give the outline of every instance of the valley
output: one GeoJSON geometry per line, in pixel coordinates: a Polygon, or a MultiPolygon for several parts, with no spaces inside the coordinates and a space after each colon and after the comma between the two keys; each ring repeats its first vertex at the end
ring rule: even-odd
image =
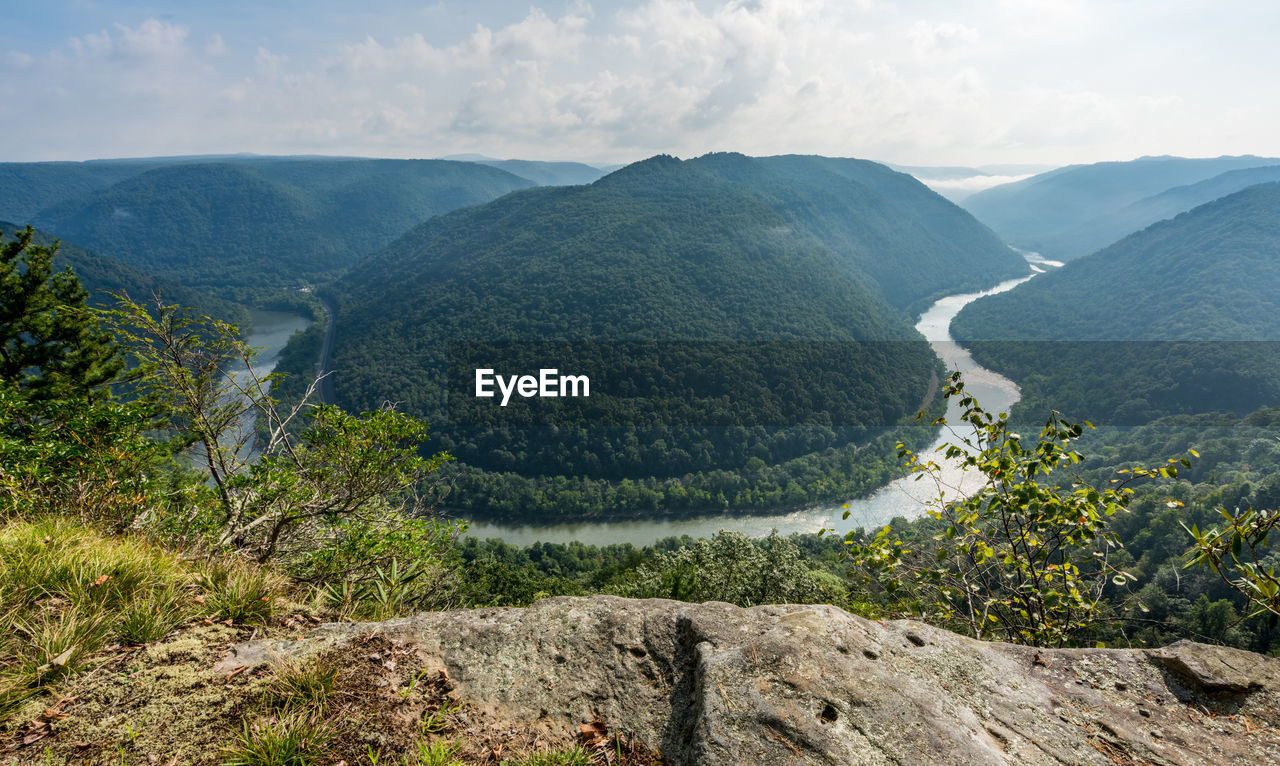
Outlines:
{"type": "MultiPolygon", "coordinates": [[[[707,538],[727,528],[757,539],[773,534],[812,534],[825,530],[841,535],[853,530],[878,528],[896,518],[909,519],[918,517],[938,494],[936,486],[915,482],[913,477],[901,477],[863,497],[852,498],[846,503],[829,504],[782,513],[770,513],[765,509],[744,509],[732,516],[723,514],[691,518],[662,518],[661,508],[655,518],[554,524],[510,524],[470,518],[468,534],[479,539],[496,538],[513,545],[525,546],[538,542],[566,544],[575,541],[593,545],[627,543],[640,547],[671,537],[707,538]]],[[[984,408],[1005,413],[1019,400],[1019,390],[1012,381],[979,365],[950,335],[950,322],[963,307],[982,297],[1005,292],[1033,277],[1018,277],[984,291],[954,295],[939,299],[922,316],[915,326],[949,370],[963,373],[968,387],[984,408]]],[[[953,461],[943,461],[946,467],[943,479],[954,489],[946,495],[953,498],[972,489],[977,476],[961,472],[953,461]]],[[[920,452],[930,454],[954,437],[945,429],[920,452]]],[[[953,401],[945,414],[950,422],[958,422],[958,408],[953,401]]]]}
{"type": "Polygon", "coordinates": [[[796,764],[1280,764],[1280,177],[1278,3],[1041,2],[837,3],[785,0],[626,0],[619,2],[142,3],[59,1],[6,7],[0,131],[0,766],[792,766],[796,764]]]}

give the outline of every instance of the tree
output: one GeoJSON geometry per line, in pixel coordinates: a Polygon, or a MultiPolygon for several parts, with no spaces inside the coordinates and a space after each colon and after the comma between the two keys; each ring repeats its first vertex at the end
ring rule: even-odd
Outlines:
{"type": "Polygon", "coordinates": [[[52,262],[58,248],[32,244],[33,230],[29,226],[11,241],[0,244],[0,516],[55,510],[126,525],[152,487],[156,465],[165,451],[144,437],[153,413],[145,402],[121,402],[112,397],[109,385],[125,365],[120,349],[86,304],[87,294],[72,271],[53,272],[52,262]]]}
{"type": "Polygon", "coordinates": [[[946,623],[980,638],[999,637],[1012,642],[1043,646],[1062,646],[1100,616],[1099,605],[1109,585],[1121,586],[1133,579],[1116,560],[1122,545],[1108,522],[1117,513],[1126,511],[1133,491],[1127,485],[1139,477],[1176,476],[1178,464],[1189,466],[1189,460],[1172,460],[1157,470],[1129,469],[1103,489],[1092,486],[1070,471],[1084,457],[1068,447],[1090,424],[1067,422],[1054,411],[1034,443],[1009,428],[1006,414],[988,414],[965,389],[958,372],[943,387],[947,399],[956,398],[963,411],[961,419],[972,430],[940,448],[947,460],[958,464],[962,471],[981,473],[982,485],[966,497],[946,496],[940,464],[921,459],[905,447],[900,451],[917,478],[932,477],[941,490],[929,511],[938,531],[932,539],[903,539],[888,525],[866,540],[851,532],[847,539],[849,557],[866,583],[878,585],[893,602],[896,611],[946,623]],[[1058,480],[1069,480],[1069,487],[1058,486],[1058,480]]]}
{"type": "Polygon", "coordinates": [[[665,598],[698,602],[717,600],[748,606],[776,603],[840,603],[843,599],[843,584],[835,575],[810,567],[799,547],[792,540],[778,536],[776,531],[762,540],[754,541],[739,532],[722,531],[709,538],[698,539],[689,546],[658,554],[653,561],[639,565],[632,576],[616,588],[619,595],[637,598],[665,598]]]}
{"type": "Polygon", "coordinates": [[[157,302],[152,311],[126,299],[113,314],[117,333],[126,341],[142,370],[141,386],[168,408],[168,426],[207,476],[216,511],[201,516],[206,506],[196,503],[181,529],[204,529],[223,545],[261,561],[278,560],[294,573],[318,582],[374,569],[380,561],[361,558],[380,551],[387,559],[429,546],[439,536],[417,519],[427,516],[432,504],[417,491],[421,480],[451,458],[443,453],[423,458],[417,449],[426,436],[426,426],[391,408],[354,417],[333,406],[311,406],[305,397],[293,407],[283,408],[270,393],[276,375],[261,376],[252,366],[256,351],[245,344],[234,326],[157,302]],[[405,545],[390,551],[375,545],[381,539],[398,539],[405,545]]]}
{"type": "Polygon", "coordinates": [[[54,273],[52,264],[58,245],[48,247],[32,243],[34,231],[29,225],[11,241],[0,244],[0,381],[21,391],[34,401],[107,395],[103,386],[115,379],[124,364],[118,347],[86,304],[87,294],[70,268],[54,273]]]}

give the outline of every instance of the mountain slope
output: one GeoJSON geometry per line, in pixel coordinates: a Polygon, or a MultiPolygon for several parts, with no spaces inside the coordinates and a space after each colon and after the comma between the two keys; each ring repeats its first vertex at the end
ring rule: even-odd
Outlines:
{"type": "MultiPolygon", "coordinates": [[[[777,178],[752,178],[752,188],[773,197],[769,205],[847,259],[849,266],[872,276],[888,303],[911,314],[922,309],[931,301],[946,294],[985,288],[1005,279],[1028,273],[1025,261],[1001,242],[989,229],[911,176],[865,160],[790,155],[761,158],[755,161],[777,178]]],[[[709,155],[696,161],[720,168],[733,163],[735,155],[709,155]]]]}
{"type": "Polygon", "coordinates": [[[1198,206],[1257,184],[1280,181],[1280,164],[1230,171],[1196,183],[1172,188],[1133,203],[1120,209],[1097,217],[1061,235],[1061,241],[1069,243],[1073,251],[1083,254],[1091,253],[1115,242],[1127,235],[1141,230],[1159,221],[1170,218],[1198,206]]]}
{"type": "Polygon", "coordinates": [[[480,160],[479,163],[500,169],[544,186],[555,185],[577,185],[590,183],[605,175],[604,171],[592,166],[575,162],[549,162],[518,160],[480,160]]]}
{"type": "MultiPolygon", "coordinates": [[[[242,305],[217,298],[167,279],[159,278],[116,260],[93,253],[65,240],[60,240],[54,260],[54,268],[60,270],[69,266],[77,274],[83,287],[90,292],[88,304],[98,308],[111,308],[116,304],[113,295],[125,295],[137,302],[146,304],[153,296],[158,295],[168,303],[190,308],[201,314],[239,325],[244,330],[251,324],[248,310],[242,305]]],[[[9,241],[25,227],[5,221],[0,221],[0,228],[4,241],[9,241]]],[[[33,238],[34,243],[47,246],[53,245],[56,238],[36,228],[33,238]]]]}
{"type": "Polygon", "coordinates": [[[1280,339],[1280,182],[1253,186],[1160,223],[1003,294],[983,298],[962,310],[951,327],[956,338],[971,346],[978,360],[1010,376],[1024,388],[1027,410],[1059,409],[1075,415],[1133,423],[1172,413],[1226,410],[1240,414],[1280,401],[1280,363],[1274,342],[1280,339]]]}
{"type": "Polygon", "coordinates": [[[1143,199],[1176,187],[1197,183],[1229,171],[1280,164],[1280,160],[1245,156],[1196,159],[1173,157],[1146,157],[1128,162],[1109,162],[1061,168],[1019,182],[1003,185],[975,194],[964,200],[962,206],[1016,247],[1039,252],[1047,258],[1064,260],[1083,256],[1131,231],[1121,231],[1100,244],[1090,236],[1098,219],[1104,219],[1143,199]]]}
{"type": "Polygon", "coordinates": [[[417,223],[439,213],[488,200],[533,183],[493,168],[467,163],[428,161],[318,159],[254,159],[202,164],[181,164],[153,169],[87,195],[55,204],[35,215],[33,220],[44,229],[152,272],[198,286],[213,288],[288,287],[332,276],[417,223]]]}
{"type": "MultiPolygon", "coordinates": [[[[813,499],[803,487],[785,488],[804,468],[783,463],[867,441],[869,430],[908,419],[927,396],[936,362],[926,344],[880,296],[876,284],[839,253],[774,209],[771,198],[712,163],[657,157],[616,172],[588,186],[531,189],[428,221],[349,272],[330,291],[338,307],[334,387],[343,406],[363,410],[391,400],[431,421],[441,443],[473,468],[537,477],[541,485],[474,483],[456,495],[476,509],[538,510],[625,507],[618,482],[644,482],[648,501],[668,508],[804,502],[813,499]],[[552,367],[575,374],[591,369],[592,398],[578,403],[529,403],[503,410],[471,395],[469,376],[481,357],[501,373],[552,367]],[[754,457],[760,481],[724,478],[731,484],[708,489],[712,472],[743,472],[754,457]],[[518,486],[527,494],[512,500],[500,495],[518,486]],[[575,506],[565,493],[588,494],[575,506]],[[607,436],[599,425],[622,429],[607,436]],[[685,484],[662,488],[672,478],[685,484]]],[[[813,492],[847,492],[851,478],[824,479],[811,459],[807,481],[813,492]]],[[[738,171],[778,178],[763,164],[735,157],[738,171]]]]}
{"type": "Polygon", "coordinates": [[[85,162],[46,162],[42,163],[0,163],[0,219],[29,221],[41,210],[52,205],[98,191],[127,178],[145,171],[149,166],[131,163],[85,162]]]}

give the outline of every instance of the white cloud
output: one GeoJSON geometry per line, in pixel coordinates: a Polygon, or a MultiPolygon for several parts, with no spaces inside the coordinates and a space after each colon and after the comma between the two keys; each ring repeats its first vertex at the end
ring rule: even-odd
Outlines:
{"type": "MultiPolygon", "coordinates": [[[[81,34],[48,51],[8,52],[0,85],[0,116],[11,129],[0,142],[0,153],[9,158],[108,156],[209,151],[312,152],[423,156],[475,151],[492,155],[622,161],[662,151],[688,155],[719,148],[754,153],[807,152],[860,156],[911,164],[1089,161],[1143,153],[1190,152],[1219,138],[1232,143],[1198,152],[1280,152],[1267,126],[1280,117],[1273,100],[1257,98],[1280,67],[1275,53],[1262,63],[1215,57],[1219,70],[1204,74],[1183,52],[1209,33],[1188,26],[1175,42],[1126,45],[1153,23],[1154,0],[1117,5],[1097,0],[982,0],[933,3],[822,2],[818,0],[632,0],[623,7],[574,4],[557,12],[544,3],[510,16],[489,7],[446,35],[422,21],[348,30],[322,25],[311,47],[224,16],[220,24],[145,20],[81,34]]],[[[1217,24],[1210,8],[1191,22],[1217,24]]]]}
{"type": "Polygon", "coordinates": [[[188,31],[185,27],[151,19],[147,19],[136,28],[116,23],[114,34],[105,30],[98,33],[92,33],[70,39],[70,46],[77,55],[89,58],[102,58],[106,57],[123,58],[133,57],[151,59],[176,58],[185,52],[188,31]]]}
{"type": "Polygon", "coordinates": [[[952,22],[937,23],[921,20],[914,23],[907,32],[906,37],[918,55],[929,56],[969,48],[977,43],[980,37],[977,29],[966,25],[952,22]]]}

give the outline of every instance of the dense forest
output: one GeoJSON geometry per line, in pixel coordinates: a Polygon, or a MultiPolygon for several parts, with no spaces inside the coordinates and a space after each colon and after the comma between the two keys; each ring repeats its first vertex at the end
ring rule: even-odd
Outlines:
{"type": "Polygon", "coordinates": [[[1280,362],[1274,342],[1280,337],[1280,264],[1274,256],[1280,246],[1280,183],[1267,183],[1251,187],[1134,234],[1108,248],[1035,279],[1011,291],[979,300],[962,310],[952,325],[953,335],[969,347],[980,362],[1014,379],[1025,394],[1015,411],[1037,422],[1051,409],[1103,423],[1134,425],[1170,414],[1220,411],[1241,414],[1280,401],[1280,362]]]}
{"type": "Polygon", "coordinates": [[[233,296],[252,294],[252,288],[298,286],[328,279],[431,215],[490,200],[509,191],[534,185],[531,181],[482,165],[441,161],[261,159],[249,161],[173,165],[152,169],[85,196],[63,200],[34,214],[31,219],[46,230],[153,273],[233,296]]]}
{"type": "MultiPolygon", "coordinates": [[[[206,292],[188,287],[169,279],[159,278],[116,260],[90,252],[70,242],[59,240],[54,265],[57,269],[71,268],[89,294],[89,305],[99,308],[112,308],[115,303],[114,295],[126,295],[137,301],[149,301],[156,295],[167,303],[185,306],[201,314],[238,325],[242,331],[250,331],[251,325],[249,312],[243,305],[215,297],[206,292]]],[[[11,241],[26,227],[0,220],[0,241],[11,241]]],[[[56,239],[37,228],[31,240],[37,245],[52,246],[56,239]]]]}
{"type": "Polygon", "coordinates": [[[694,167],[744,188],[783,216],[790,224],[815,236],[852,269],[870,276],[889,305],[910,314],[919,314],[931,301],[948,294],[986,287],[1027,272],[1026,264],[985,227],[910,176],[866,160],[795,155],[753,158],[731,153],[717,153],[689,161],[694,167]]]}
{"type": "MultiPolygon", "coordinates": [[[[931,271],[935,260],[956,252],[955,272],[978,260],[993,279],[1025,269],[1025,264],[972,219],[910,178],[869,163],[713,155],[686,162],[663,156],[629,166],[587,186],[528,190],[426,222],[322,291],[338,305],[333,384],[340,404],[358,411],[391,400],[430,421],[439,444],[459,458],[458,491],[450,503],[472,512],[593,515],[621,509],[710,509],[794,505],[866,492],[894,473],[893,437],[880,438],[884,428],[909,422],[924,403],[939,370],[930,349],[907,324],[903,312],[925,292],[895,293],[896,307],[885,300],[885,288],[858,265],[891,230],[903,235],[893,254],[902,270],[931,271]],[[521,373],[552,366],[565,373],[593,375],[590,399],[519,402],[503,409],[473,397],[471,371],[480,366],[521,373]],[[930,213],[901,214],[915,194],[930,213]],[[958,230],[972,236],[959,244],[940,244],[958,230]]],[[[313,355],[288,349],[281,367],[301,378],[311,369],[313,355]]],[[[315,349],[316,332],[295,344],[315,349]]]]}
{"type": "MultiPolygon", "coordinates": [[[[1280,160],[1250,156],[1197,159],[1163,156],[1142,158],[1127,162],[1109,162],[1064,167],[977,193],[963,200],[962,206],[998,233],[1006,242],[1020,249],[1037,252],[1049,259],[1066,260],[1085,256],[1131,232],[1248,185],[1226,177],[1198,190],[1184,190],[1158,200],[1149,199],[1179,187],[1196,184],[1233,171],[1278,165],[1280,160]]],[[[1272,179],[1257,176],[1253,184],[1272,179]]]]}

